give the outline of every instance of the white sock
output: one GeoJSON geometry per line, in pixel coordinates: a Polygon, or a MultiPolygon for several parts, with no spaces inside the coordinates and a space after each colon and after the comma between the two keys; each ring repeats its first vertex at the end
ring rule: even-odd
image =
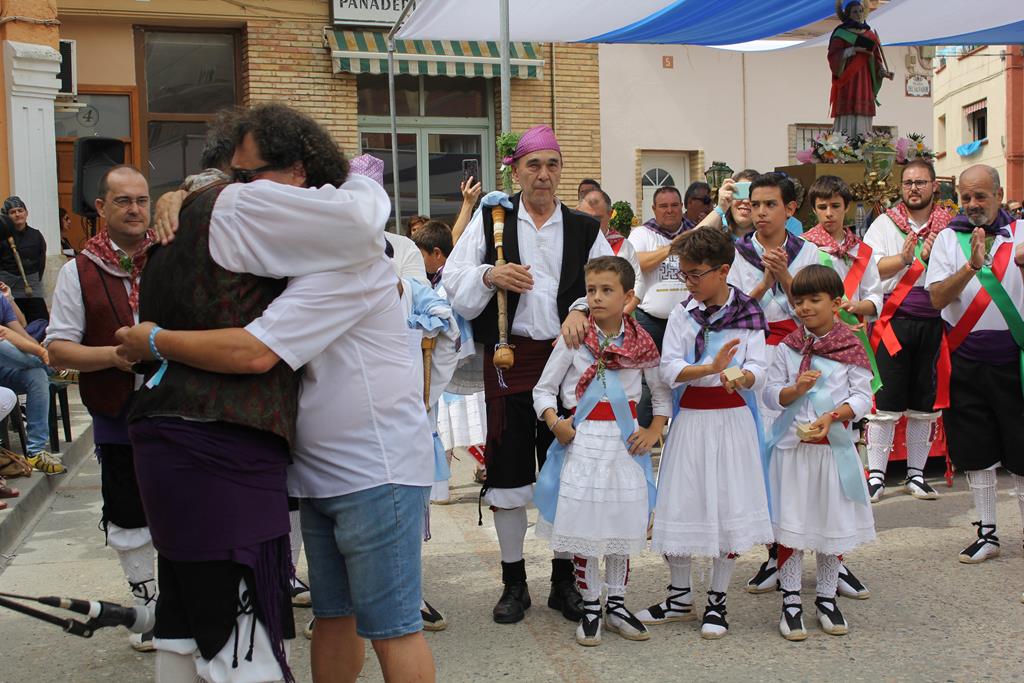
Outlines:
{"type": "Polygon", "coordinates": [[[527,511],[524,506],[511,509],[495,509],[493,513],[495,530],[497,535],[501,554],[501,561],[507,563],[514,563],[523,559],[524,540],[528,526],[527,511]]]}
{"type": "Polygon", "coordinates": [[[735,558],[727,555],[723,555],[713,559],[713,566],[710,586],[710,590],[716,592],[727,593],[729,584],[735,563],[735,558]]]}
{"type": "Polygon", "coordinates": [[[607,555],[605,558],[605,582],[608,596],[624,596],[628,584],[630,567],[629,558],[627,555],[607,555]]]}
{"type": "Polygon", "coordinates": [[[838,579],[841,563],[838,556],[819,553],[816,553],[817,571],[817,580],[816,593],[818,597],[829,598],[835,598],[838,584],[838,579]]]}
{"type": "Polygon", "coordinates": [[[131,548],[118,547],[116,551],[125,576],[137,606],[155,609],[158,590],[155,575],[155,568],[156,554],[151,540],[137,547],[131,548]]]}
{"type": "Polygon", "coordinates": [[[906,443],[908,476],[912,473],[908,470],[917,470],[923,473],[931,447],[932,420],[908,416],[906,432],[906,443]]]}
{"type": "Polygon", "coordinates": [[[573,560],[576,577],[576,583],[583,600],[591,602],[600,600],[602,585],[600,578],[600,558],[591,556],[586,557],[580,556],[574,556],[573,560]]]}
{"type": "MultiPolygon", "coordinates": [[[[779,567],[779,574],[780,588],[784,591],[800,591],[802,582],[802,570],[803,550],[793,550],[790,556],[779,567]]],[[[787,597],[783,604],[799,603],[800,600],[798,596],[794,601],[787,597]]]]}
{"type": "Polygon", "coordinates": [[[873,419],[868,421],[867,434],[867,452],[868,466],[870,470],[878,470],[884,473],[886,471],[888,462],[893,446],[896,422],[892,420],[873,419]]]}
{"type": "Polygon", "coordinates": [[[691,576],[691,558],[687,556],[664,555],[665,559],[669,566],[670,574],[670,582],[673,587],[678,588],[690,588],[692,583],[691,576]]]}
{"type": "Polygon", "coordinates": [[[996,525],[996,492],[997,476],[994,467],[985,470],[967,471],[966,475],[973,494],[976,510],[983,525],[996,525]]]}
{"type": "Polygon", "coordinates": [[[293,567],[297,568],[298,563],[303,543],[300,518],[300,511],[289,511],[290,527],[289,541],[290,540],[291,559],[293,567]]]}
{"type": "Polygon", "coordinates": [[[1018,501],[1022,522],[1022,526],[1024,526],[1024,476],[1014,474],[1013,476],[1015,488],[1015,495],[1018,501]]]}
{"type": "Polygon", "coordinates": [[[163,650],[157,650],[155,660],[155,683],[203,683],[197,674],[194,657],[190,654],[186,655],[163,650]]]}

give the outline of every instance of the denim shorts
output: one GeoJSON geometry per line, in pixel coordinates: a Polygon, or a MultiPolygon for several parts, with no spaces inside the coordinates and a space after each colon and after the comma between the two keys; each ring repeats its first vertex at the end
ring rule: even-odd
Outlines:
{"type": "Polygon", "coordinates": [[[419,632],[422,628],[421,605],[421,548],[430,487],[386,484],[350,494],[329,498],[303,499],[300,504],[302,533],[308,565],[314,616],[320,618],[355,616],[357,635],[370,640],[381,640],[419,632]]]}

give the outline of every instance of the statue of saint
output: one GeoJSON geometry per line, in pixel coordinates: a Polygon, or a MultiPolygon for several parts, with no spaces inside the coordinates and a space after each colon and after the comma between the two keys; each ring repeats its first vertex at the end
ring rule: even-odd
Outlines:
{"type": "Polygon", "coordinates": [[[832,33],[828,48],[828,60],[832,75],[830,102],[835,131],[844,133],[851,137],[855,135],[866,136],[872,133],[872,120],[876,113],[877,97],[883,78],[893,79],[894,73],[888,70],[879,37],[865,22],[867,11],[862,0],[837,0],[836,8],[841,24],[832,33]]]}

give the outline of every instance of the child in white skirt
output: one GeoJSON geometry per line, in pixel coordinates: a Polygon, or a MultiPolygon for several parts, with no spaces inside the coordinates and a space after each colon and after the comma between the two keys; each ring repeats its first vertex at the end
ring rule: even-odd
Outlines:
{"type": "Polygon", "coordinates": [[[843,282],[834,270],[820,265],[805,267],[793,280],[791,291],[795,310],[803,326],[785,338],[769,371],[763,394],[764,404],[784,412],[775,420],[769,440],[772,450],[769,468],[773,527],[779,547],[778,561],[783,603],[779,630],[787,640],[805,640],[800,593],[803,552],[815,551],[817,560],[816,608],[821,629],[832,635],[844,635],[849,627],[835,600],[840,566],[839,556],[876,537],[862,466],[855,449],[849,424],[868,413],[872,407],[871,367],[863,346],[846,325],[835,320],[843,299],[843,282]]]}
{"type": "Polygon", "coordinates": [[[726,595],[737,554],[773,540],[757,422],[754,416],[755,397],[739,393],[762,385],[767,372],[766,319],[758,303],[727,283],[735,249],[729,235],[716,229],[702,228],[683,234],[672,246],[691,296],[671,312],[664,340],[660,372],[662,380],[674,388],[682,388],[679,412],[673,421],[662,456],[651,548],[665,556],[671,575],[668,598],[636,615],[644,623],[653,624],[694,619],[691,591],[691,556],[715,558],[701,630],[702,638],[717,639],[727,634],[726,595]],[[731,381],[723,372],[730,367],[742,373],[731,381]]]}
{"type": "Polygon", "coordinates": [[[541,513],[537,526],[537,535],[549,538],[552,550],[573,552],[577,585],[583,598],[584,614],[575,632],[577,643],[587,646],[600,644],[602,627],[631,640],[648,640],[649,632],[623,604],[629,573],[629,556],[644,549],[654,480],[650,474],[649,450],[660,437],[670,413],[670,391],[658,378],[659,353],[649,334],[622,311],[633,295],[634,272],[627,260],[613,255],[591,260],[584,269],[591,317],[583,345],[575,350],[568,348],[560,336],[533,394],[536,416],[545,421],[557,440],[538,479],[536,501],[541,513]],[[649,428],[637,428],[635,406],[642,393],[642,375],[652,390],[654,418],[649,428]],[[552,490],[549,502],[557,501],[553,517],[545,519],[551,508],[540,501],[547,482],[557,482],[557,495],[552,490]],[[558,416],[559,401],[566,410],[594,407],[585,415],[575,414],[571,419],[558,416]],[[607,587],[606,611],[602,617],[600,598],[603,585],[607,587]],[[566,448],[560,470],[556,470],[559,444],[566,448]],[[605,558],[604,581],[599,574],[601,556],[605,558]]]}

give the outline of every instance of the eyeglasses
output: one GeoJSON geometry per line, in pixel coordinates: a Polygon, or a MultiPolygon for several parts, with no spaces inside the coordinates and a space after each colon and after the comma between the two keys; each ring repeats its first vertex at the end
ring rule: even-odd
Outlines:
{"type": "Polygon", "coordinates": [[[910,188],[922,189],[931,184],[934,181],[918,179],[920,180],[904,180],[901,184],[904,189],[912,189],[910,188]]]}
{"type": "Polygon", "coordinates": [[[700,201],[705,205],[709,205],[713,202],[710,196],[703,196],[699,197],[695,196],[691,197],[689,201],[700,201]]]}
{"type": "Polygon", "coordinates": [[[272,164],[268,164],[254,169],[232,168],[232,174],[234,182],[245,183],[249,183],[255,180],[257,176],[265,172],[273,170],[279,170],[279,167],[272,164]]]}
{"type": "Polygon", "coordinates": [[[124,196],[119,196],[110,201],[119,208],[124,209],[128,208],[134,204],[138,206],[141,209],[146,209],[149,205],[150,201],[150,197],[141,197],[135,198],[124,196]]]}
{"type": "Polygon", "coordinates": [[[689,273],[680,271],[677,277],[681,280],[691,284],[699,284],[702,278],[722,268],[722,265],[715,267],[701,273],[689,273]]]}

